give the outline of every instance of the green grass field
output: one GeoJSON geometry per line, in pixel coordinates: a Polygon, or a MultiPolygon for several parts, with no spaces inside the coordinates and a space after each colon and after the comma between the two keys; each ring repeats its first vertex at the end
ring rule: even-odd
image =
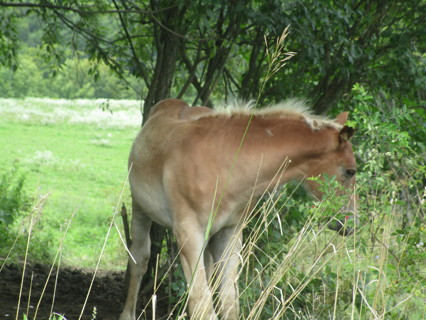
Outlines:
{"type": "MultiPolygon", "coordinates": [[[[42,218],[38,220],[34,237],[41,237],[42,241],[49,240],[49,251],[53,256],[64,234],[64,228],[74,214],[71,225],[64,241],[63,263],[74,266],[89,267],[95,266],[116,207],[121,206],[121,202],[129,202],[128,186],[123,187],[126,182],[127,170],[127,156],[133,139],[139,128],[141,119],[138,102],[132,101],[110,102],[110,108],[112,112],[99,110],[100,101],[74,101],[39,99],[28,99],[22,100],[0,99],[0,172],[5,172],[16,164],[26,177],[26,189],[35,202],[39,197],[48,196],[42,212],[42,218]]],[[[109,238],[102,264],[104,268],[121,268],[125,266],[126,256],[115,227],[109,238]]],[[[121,219],[119,215],[115,220],[117,225],[121,225],[121,219]]]]}

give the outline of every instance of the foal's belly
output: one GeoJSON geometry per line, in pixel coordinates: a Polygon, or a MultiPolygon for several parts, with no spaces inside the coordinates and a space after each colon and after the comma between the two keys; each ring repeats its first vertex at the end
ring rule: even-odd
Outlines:
{"type": "Polygon", "coordinates": [[[146,186],[138,184],[132,186],[132,193],[133,201],[136,201],[146,215],[153,221],[163,226],[168,228],[172,228],[173,223],[172,214],[165,196],[164,192],[161,188],[153,186],[146,186]]]}

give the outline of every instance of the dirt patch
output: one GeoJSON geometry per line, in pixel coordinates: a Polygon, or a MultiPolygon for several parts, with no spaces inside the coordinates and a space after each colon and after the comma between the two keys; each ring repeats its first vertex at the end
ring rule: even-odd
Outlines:
{"type": "MultiPolygon", "coordinates": [[[[58,274],[57,283],[55,287],[56,270],[54,270],[46,286],[46,282],[50,271],[50,267],[38,264],[27,265],[25,273],[18,319],[23,319],[22,314],[27,314],[29,319],[33,319],[40,299],[42,298],[37,314],[37,319],[47,320],[51,314],[53,297],[55,296],[53,307],[53,312],[63,315],[69,320],[79,319],[93,276],[93,272],[89,271],[67,268],[61,268],[58,274]]],[[[89,319],[112,320],[117,319],[121,311],[124,299],[123,295],[124,277],[124,272],[107,272],[103,271],[98,273],[93,283],[86,306],[81,319],[89,319]],[[97,311],[94,318],[94,307],[97,311]]],[[[0,274],[0,319],[16,319],[22,276],[23,265],[6,265],[0,274]]]]}

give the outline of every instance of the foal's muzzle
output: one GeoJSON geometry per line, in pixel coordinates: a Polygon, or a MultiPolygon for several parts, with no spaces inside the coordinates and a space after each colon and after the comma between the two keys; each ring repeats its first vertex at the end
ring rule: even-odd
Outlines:
{"type": "Polygon", "coordinates": [[[350,235],[354,232],[354,228],[352,226],[359,224],[359,217],[357,213],[357,196],[351,196],[346,206],[344,206],[339,210],[338,214],[339,218],[343,216],[343,218],[339,219],[335,217],[330,221],[328,222],[327,227],[332,230],[336,231],[339,235],[344,236],[350,235]]]}
{"type": "Polygon", "coordinates": [[[355,218],[352,216],[348,216],[343,219],[339,220],[335,219],[331,221],[327,224],[327,227],[331,230],[332,230],[336,231],[339,235],[343,236],[347,236],[352,234],[354,230],[355,229],[349,226],[348,227],[347,221],[355,218]]]}

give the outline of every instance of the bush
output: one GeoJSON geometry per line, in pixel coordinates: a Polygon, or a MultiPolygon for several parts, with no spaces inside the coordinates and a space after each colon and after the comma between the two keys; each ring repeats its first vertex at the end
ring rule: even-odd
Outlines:
{"type": "Polygon", "coordinates": [[[25,189],[25,176],[16,166],[2,175],[0,185],[0,256],[10,258],[8,262],[23,258],[25,254],[27,245],[27,240],[31,225],[30,221],[33,217],[32,231],[29,254],[29,259],[44,261],[49,255],[49,251],[51,239],[49,232],[43,231],[43,226],[39,223],[36,229],[34,224],[40,219],[43,198],[33,207],[32,199],[28,195],[25,189]]]}
{"type": "Polygon", "coordinates": [[[20,173],[18,169],[15,166],[12,170],[6,173],[1,177],[0,188],[0,227],[2,230],[2,234],[5,234],[9,231],[8,226],[11,226],[19,214],[27,211],[30,205],[30,200],[24,190],[25,176],[20,173]]]}

